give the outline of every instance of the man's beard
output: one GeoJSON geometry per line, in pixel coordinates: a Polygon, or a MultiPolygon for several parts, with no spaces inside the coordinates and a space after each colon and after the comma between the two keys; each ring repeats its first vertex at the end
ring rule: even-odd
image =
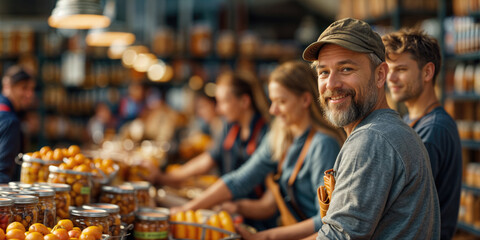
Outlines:
{"type": "MultiPolygon", "coordinates": [[[[377,102],[378,96],[377,88],[375,87],[374,78],[372,77],[369,82],[367,87],[363,93],[363,99],[359,99],[355,100],[355,96],[358,94],[352,89],[340,89],[332,91],[328,90],[319,97],[323,114],[326,119],[336,127],[343,127],[366,116],[373,108],[377,102]],[[346,110],[333,110],[329,108],[328,104],[325,99],[325,97],[330,97],[334,95],[345,95],[345,97],[350,96],[352,100],[350,104],[346,110]]],[[[342,108],[347,102],[337,105],[338,108],[342,108]]]]}

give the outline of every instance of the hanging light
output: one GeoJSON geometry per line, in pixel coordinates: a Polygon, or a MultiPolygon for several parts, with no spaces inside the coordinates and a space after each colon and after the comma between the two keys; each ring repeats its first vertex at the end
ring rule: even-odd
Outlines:
{"type": "Polygon", "coordinates": [[[135,35],[131,33],[125,32],[100,31],[96,31],[89,33],[86,38],[86,42],[89,46],[102,47],[109,47],[113,45],[119,46],[124,45],[122,46],[127,46],[133,44],[135,41],[135,35]]]}
{"type": "Polygon", "coordinates": [[[116,10],[116,2],[113,0],[108,0],[105,6],[104,15],[109,17],[113,22],[108,28],[94,29],[90,30],[86,38],[87,45],[97,47],[109,47],[113,45],[120,46],[127,46],[133,44],[135,41],[135,35],[129,32],[125,32],[123,27],[115,20],[116,10]]]}
{"type": "Polygon", "coordinates": [[[48,20],[48,24],[52,27],[56,28],[77,29],[104,28],[110,25],[110,19],[102,14],[102,10],[100,4],[100,0],[58,0],[54,9],[53,10],[51,15],[48,20]]]}

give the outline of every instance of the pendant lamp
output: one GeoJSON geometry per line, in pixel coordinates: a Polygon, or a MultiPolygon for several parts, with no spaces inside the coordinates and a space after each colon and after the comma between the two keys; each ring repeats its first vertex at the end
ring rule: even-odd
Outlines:
{"type": "Polygon", "coordinates": [[[114,0],[108,0],[105,5],[104,15],[108,17],[112,20],[112,24],[106,28],[90,29],[86,39],[87,45],[97,47],[123,46],[127,46],[133,44],[135,41],[135,35],[131,33],[125,31],[125,24],[120,24],[115,18],[117,10],[116,3],[114,0]]]}
{"type": "Polygon", "coordinates": [[[52,27],[56,28],[77,29],[104,28],[110,25],[110,19],[102,14],[103,12],[101,7],[100,0],[57,0],[56,6],[53,10],[51,15],[48,20],[48,24],[52,27]]]}

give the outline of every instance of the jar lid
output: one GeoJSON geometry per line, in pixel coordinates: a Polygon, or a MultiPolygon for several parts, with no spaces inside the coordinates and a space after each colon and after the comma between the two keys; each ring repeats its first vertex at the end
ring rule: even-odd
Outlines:
{"type": "Polygon", "coordinates": [[[29,195],[22,195],[16,194],[10,196],[14,199],[14,203],[17,204],[36,204],[40,201],[39,200],[37,196],[29,195]]]}
{"type": "Polygon", "coordinates": [[[55,192],[67,192],[71,190],[71,186],[67,184],[55,183],[49,183],[46,185],[41,186],[44,187],[48,187],[52,188],[55,192]]]}
{"type": "Polygon", "coordinates": [[[14,200],[10,198],[2,197],[0,197],[0,207],[8,206],[12,206],[14,204],[14,200]]]}
{"type": "MultiPolygon", "coordinates": [[[[18,190],[16,194],[17,195],[30,195],[39,197],[37,196],[41,195],[37,192],[29,190],[18,190]]],[[[14,191],[16,191],[15,189],[14,191]]]]}
{"type": "Polygon", "coordinates": [[[37,187],[36,188],[32,188],[29,190],[31,190],[38,193],[39,195],[39,197],[50,197],[55,196],[55,191],[53,189],[37,187]]]}
{"type": "Polygon", "coordinates": [[[12,190],[6,191],[2,191],[1,190],[0,195],[7,196],[13,195],[18,193],[18,191],[14,191],[12,188],[12,190]]]}
{"type": "Polygon", "coordinates": [[[119,206],[115,204],[103,203],[91,203],[93,204],[88,204],[81,206],[85,209],[101,209],[106,211],[109,213],[119,213],[120,211],[120,210],[119,206]]]}
{"type": "Polygon", "coordinates": [[[164,213],[153,211],[155,212],[137,212],[136,214],[136,218],[140,220],[155,221],[164,221],[168,219],[168,215],[164,213]]]}
{"type": "Polygon", "coordinates": [[[88,217],[108,217],[109,215],[107,211],[102,209],[75,209],[71,211],[71,215],[77,216],[88,217]]]}
{"type": "Polygon", "coordinates": [[[147,190],[152,186],[150,182],[144,181],[133,181],[131,182],[126,182],[125,185],[131,185],[136,190],[147,190]]]}
{"type": "Polygon", "coordinates": [[[136,190],[132,187],[134,186],[125,185],[121,185],[119,186],[104,186],[102,187],[102,191],[106,192],[117,193],[129,193],[133,194],[135,191],[136,190]]]}

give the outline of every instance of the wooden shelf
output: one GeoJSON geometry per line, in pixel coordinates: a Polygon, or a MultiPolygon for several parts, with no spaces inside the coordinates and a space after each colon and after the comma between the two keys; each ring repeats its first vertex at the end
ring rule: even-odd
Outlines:
{"type": "Polygon", "coordinates": [[[446,98],[458,101],[479,101],[480,99],[480,95],[475,93],[469,92],[471,93],[450,93],[446,95],[446,98]]]}
{"type": "Polygon", "coordinates": [[[470,224],[465,223],[460,221],[458,221],[457,224],[457,228],[460,229],[461,229],[477,236],[480,236],[480,229],[479,229],[474,226],[470,224]]]}
{"type": "Polygon", "coordinates": [[[480,196],[480,188],[470,186],[463,183],[462,184],[462,189],[470,192],[474,194],[475,195],[476,195],[480,196]]]}

